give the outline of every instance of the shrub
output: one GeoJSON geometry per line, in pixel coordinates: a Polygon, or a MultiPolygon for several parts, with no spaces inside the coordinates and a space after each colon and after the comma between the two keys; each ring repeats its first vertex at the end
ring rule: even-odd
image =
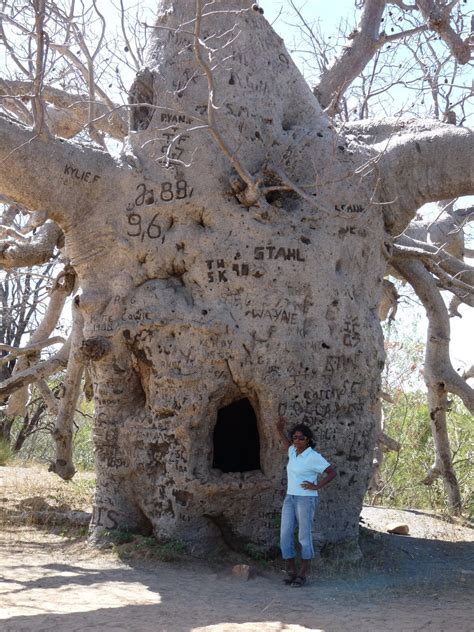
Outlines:
{"type": "MultiPolygon", "coordinates": [[[[442,478],[437,479],[432,485],[425,485],[423,482],[434,460],[434,444],[431,431],[426,395],[420,391],[398,394],[395,398],[395,404],[385,406],[385,416],[384,431],[401,444],[400,453],[390,452],[385,454],[382,470],[383,487],[373,500],[377,504],[399,507],[411,507],[444,512],[447,508],[442,478]]],[[[465,512],[472,516],[474,512],[474,503],[471,493],[474,481],[474,446],[470,429],[473,420],[458,398],[454,398],[448,417],[448,428],[453,458],[453,464],[460,488],[465,512]]]]}
{"type": "Polygon", "coordinates": [[[13,455],[12,451],[10,447],[9,443],[2,438],[0,438],[0,466],[4,466],[8,464],[11,459],[13,455]]]}

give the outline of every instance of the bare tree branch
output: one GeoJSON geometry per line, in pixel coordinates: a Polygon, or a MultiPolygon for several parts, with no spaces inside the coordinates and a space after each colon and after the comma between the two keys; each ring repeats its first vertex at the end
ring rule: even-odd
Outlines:
{"type": "Polygon", "coordinates": [[[72,457],[72,445],[74,413],[79,395],[84,366],[79,350],[83,339],[83,330],[84,320],[79,308],[79,303],[77,298],[73,301],[72,316],[72,329],[70,341],[71,347],[67,365],[66,375],[63,381],[63,394],[60,401],[58,414],[53,432],[56,449],[55,459],[49,469],[65,480],[70,480],[75,473],[72,457]]]}
{"type": "Polygon", "coordinates": [[[397,270],[412,286],[426,309],[429,323],[427,337],[429,341],[426,350],[424,376],[428,384],[443,384],[448,391],[459,396],[470,412],[474,412],[474,389],[470,388],[462,378],[453,369],[449,355],[450,325],[447,310],[434,279],[421,262],[415,261],[396,260],[392,263],[397,270]]]}
{"type": "Polygon", "coordinates": [[[29,385],[41,379],[45,379],[59,370],[66,367],[68,362],[70,347],[70,339],[63,346],[55,355],[48,359],[24,370],[18,372],[10,378],[4,381],[0,386],[0,396],[8,395],[19,389],[29,385]]]}
{"type": "Polygon", "coordinates": [[[55,336],[46,340],[39,341],[34,344],[30,344],[25,347],[19,348],[4,344],[0,344],[0,351],[8,351],[10,354],[0,359],[0,364],[8,362],[22,355],[26,355],[35,354],[46,347],[65,342],[64,338],[60,336],[55,336]]]}
{"type": "Polygon", "coordinates": [[[471,48],[469,38],[465,41],[455,32],[450,23],[451,15],[450,17],[451,6],[444,5],[434,0],[417,0],[417,4],[430,29],[439,34],[441,38],[445,41],[454,57],[462,64],[468,63],[471,58],[471,48]]]}
{"type": "Polygon", "coordinates": [[[449,357],[449,337],[450,328],[447,310],[430,274],[426,271],[421,262],[415,261],[407,262],[395,262],[395,267],[399,270],[412,286],[426,309],[429,323],[428,327],[424,371],[424,377],[428,391],[428,401],[430,409],[430,419],[435,447],[436,459],[431,471],[425,480],[427,484],[433,480],[437,472],[441,471],[451,510],[455,513],[461,512],[461,499],[459,487],[452,463],[452,458],[446,420],[446,412],[448,408],[448,392],[457,394],[471,412],[474,412],[474,392],[454,370],[449,357]]]}
{"type": "Polygon", "coordinates": [[[373,56],[375,52],[382,44],[379,35],[380,22],[385,8],[386,0],[367,0],[364,4],[360,22],[351,39],[339,57],[330,67],[322,72],[317,85],[314,89],[314,93],[323,108],[329,108],[328,113],[333,115],[340,97],[353,80],[361,73],[373,56]]]}
{"type": "Polygon", "coordinates": [[[395,234],[403,232],[415,210],[425,203],[474,193],[474,131],[440,123],[437,129],[417,133],[409,130],[408,125],[404,134],[392,136],[390,140],[378,144],[381,151],[378,167],[391,176],[384,186],[387,203],[384,209],[387,227],[395,234]],[[407,183],[401,190],[399,184],[400,180],[407,183]],[[443,160],[438,160],[439,156],[443,156],[443,160]],[[391,200],[397,201],[392,205],[391,200]]]}
{"type": "MultiPolygon", "coordinates": [[[[64,138],[71,138],[75,136],[86,127],[90,116],[90,96],[59,89],[51,86],[44,85],[41,94],[43,100],[47,102],[45,113],[47,123],[52,134],[64,138]]],[[[122,106],[114,105],[113,109],[99,100],[94,103],[94,117],[90,119],[98,129],[116,139],[123,140],[127,132],[127,117],[122,114],[122,106]]],[[[0,97],[18,97],[14,99],[4,99],[3,103],[8,110],[11,103],[16,109],[19,99],[31,101],[33,86],[31,82],[0,79],[0,97]]],[[[21,120],[26,124],[30,123],[29,111],[25,108],[26,114],[21,116],[21,120]]]]}
{"type": "MultiPolygon", "coordinates": [[[[48,339],[56,326],[63,309],[66,299],[74,288],[75,278],[74,270],[67,266],[57,277],[50,294],[50,298],[46,312],[40,324],[30,339],[28,346],[36,347],[39,342],[48,339]]],[[[10,390],[11,395],[8,402],[7,415],[12,416],[22,414],[25,409],[28,397],[28,390],[27,386],[36,380],[30,378],[32,374],[28,373],[26,381],[20,380],[19,385],[10,390]]],[[[14,384],[17,377],[29,371],[32,364],[34,368],[38,359],[38,353],[31,353],[25,357],[22,357],[15,366],[12,376],[3,385],[10,380],[14,384]]],[[[51,362],[53,368],[50,373],[48,367],[40,374],[38,380],[47,377],[56,370],[57,362],[51,362]]],[[[67,343],[53,357],[59,358],[59,364],[63,361],[64,353],[67,343]]]]}
{"type": "Polygon", "coordinates": [[[48,209],[50,217],[55,220],[69,218],[78,212],[84,213],[87,208],[95,207],[99,198],[111,187],[119,191],[121,178],[124,174],[111,156],[91,147],[79,146],[65,140],[53,139],[47,142],[38,137],[34,138],[30,130],[18,124],[4,116],[0,116],[0,189],[5,197],[22,205],[30,210],[41,210],[48,209]],[[71,196],[71,188],[76,180],[89,186],[74,187],[75,194],[71,196]],[[21,180],[22,186],[17,186],[21,180]],[[51,182],[56,183],[53,188],[51,182]]]}
{"type": "Polygon", "coordinates": [[[7,238],[3,238],[0,226],[0,265],[7,269],[11,269],[39,265],[46,263],[50,261],[59,242],[63,235],[63,233],[59,226],[53,221],[48,221],[35,232],[35,234],[28,238],[21,235],[12,234],[11,230],[5,231],[7,238]]]}
{"type": "Polygon", "coordinates": [[[424,264],[438,279],[443,288],[451,291],[457,295],[459,299],[469,305],[474,306],[474,268],[466,264],[461,260],[448,253],[442,248],[417,240],[411,238],[407,235],[402,235],[394,241],[394,257],[401,257],[406,256],[419,258],[424,264]]]}
{"type": "Polygon", "coordinates": [[[45,0],[33,0],[33,4],[35,12],[35,28],[36,50],[33,90],[32,108],[34,124],[33,130],[36,135],[41,136],[44,140],[48,140],[50,136],[49,130],[46,125],[44,107],[41,95],[44,77],[44,68],[46,59],[45,34],[43,25],[45,16],[45,0]]]}

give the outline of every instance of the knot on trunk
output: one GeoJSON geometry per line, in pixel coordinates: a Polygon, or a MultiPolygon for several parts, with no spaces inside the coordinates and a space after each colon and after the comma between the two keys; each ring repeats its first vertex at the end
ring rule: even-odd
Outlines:
{"type": "Polygon", "coordinates": [[[101,336],[97,336],[83,341],[80,348],[79,352],[84,360],[98,361],[108,354],[111,350],[112,345],[109,340],[101,336]]]}
{"type": "Polygon", "coordinates": [[[129,120],[129,127],[131,131],[137,131],[147,129],[152,119],[154,110],[153,106],[154,102],[153,74],[147,67],[137,73],[136,78],[129,92],[130,115],[129,120]]]}
{"type": "Polygon", "coordinates": [[[73,292],[76,282],[76,274],[74,269],[71,265],[67,264],[62,272],[58,276],[54,284],[53,289],[60,289],[64,291],[68,296],[73,292]]]}
{"type": "Polygon", "coordinates": [[[72,463],[67,461],[63,459],[58,459],[50,464],[47,471],[55,473],[59,476],[64,480],[71,480],[73,477],[76,471],[72,463]]]}

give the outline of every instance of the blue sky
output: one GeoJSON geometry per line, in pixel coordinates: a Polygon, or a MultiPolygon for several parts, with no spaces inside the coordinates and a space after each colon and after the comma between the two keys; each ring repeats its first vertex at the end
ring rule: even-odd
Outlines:
{"type": "MultiPolygon", "coordinates": [[[[306,0],[306,2],[297,0],[296,4],[304,13],[304,15],[313,20],[320,19],[330,28],[336,26],[342,18],[348,18],[352,23],[354,14],[354,0],[333,0],[331,3],[326,0],[306,0]]],[[[265,12],[265,16],[270,23],[273,23],[275,29],[280,32],[283,27],[280,25],[286,21],[293,21],[288,17],[291,15],[289,2],[280,0],[261,0],[259,3],[265,12]]]]}

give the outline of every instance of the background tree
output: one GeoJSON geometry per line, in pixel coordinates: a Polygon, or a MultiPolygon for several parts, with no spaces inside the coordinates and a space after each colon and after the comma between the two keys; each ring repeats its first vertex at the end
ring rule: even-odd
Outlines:
{"type": "MultiPolygon", "coordinates": [[[[408,285],[403,286],[399,283],[399,308],[396,321],[384,326],[385,345],[387,349],[387,359],[382,378],[382,387],[388,401],[383,401],[384,431],[397,442],[395,451],[384,450],[381,461],[375,469],[376,479],[369,490],[372,502],[391,506],[424,508],[445,513],[449,508],[441,477],[432,481],[431,472],[434,445],[429,418],[429,411],[423,386],[424,332],[422,312],[415,295],[408,285]]],[[[469,456],[472,449],[472,418],[457,397],[451,397],[446,415],[452,453],[453,467],[456,473],[464,513],[472,515],[472,504],[470,500],[473,478],[472,461],[469,456]]]]}
{"type": "MultiPolygon", "coordinates": [[[[216,530],[268,544],[281,464],[268,462],[272,444],[272,420],[280,409],[292,420],[304,415],[317,431],[321,448],[339,465],[340,479],[332,498],[323,498],[322,536],[330,543],[356,538],[357,516],[367,483],[378,420],[379,374],[382,358],[380,331],[374,319],[387,263],[413,285],[430,315],[430,329],[425,366],[438,459],[436,466],[447,483],[453,509],[459,509],[443,418],[447,392],[457,393],[472,411],[473,392],[451,366],[448,347],[449,319],[438,289],[443,286],[468,305],[472,303],[472,272],[460,256],[427,241],[433,225],[414,226],[401,235],[421,204],[473,193],[472,132],[457,126],[413,119],[353,120],[356,113],[345,93],[361,75],[364,117],[376,92],[375,81],[381,47],[397,40],[434,33],[460,65],[469,61],[469,38],[455,3],[418,2],[412,6],[388,2],[364,2],[361,20],[340,55],[324,64],[315,90],[323,112],[258,10],[247,2],[164,2],[148,48],[147,68],[140,71],[129,93],[130,131],[120,163],[108,156],[109,138],[123,138],[126,108],[112,103],[102,85],[100,47],[84,43],[85,22],[105,45],[104,19],[93,2],[89,11],[75,15],[73,6],[34,1],[29,14],[3,2],[3,40],[21,76],[5,77],[3,103],[9,114],[1,121],[2,151],[0,190],[6,198],[31,210],[31,227],[38,231],[55,224],[65,233],[64,261],[77,273],[82,295],[76,297],[71,338],[54,356],[7,378],[0,392],[5,395],[50,374],[67,359],[67,375],[58,413],[56,471],[65,478],[72,476],[71,419],[84,366],[92,373],[96,400],[96,438],[98,482],[94,528],[97,533],[115,526],[152,527],[158,535],[176,530],[191,540],[214,536],[216,530]],[[263,475],[236,488],[236,479],[211,472],[212,430],[219,408],[247,396],[258,415],[263,475]],[[393,21],[393,12],[416,23],[399,35],[380,31],[381,20],[393,21]],[[53,137],[88,137],[100,150],[53,137]],[[25,38],[24,53],[19,55],[7,29],[25,38]],[[81,82],[69,100],[57,100],[59,87],[69,93],[74,81],[81,82]],[[282,315],[282,306],[295,331],[273,324],[282,315]],[[363,73],[373,59],[371,83],[363,73]],[[45,173],[57,184],[53,192],[46,182],[45,173]],[[335,128],[328,114],[344,119],[335,128]],[[13,121],[31,122],[32,132],[13,121]],[[252,258],[239,262],[248,247],[252,258]],[[191,449],[200,444],[203,460],[191,449]],[[252,66],[246,52],[256,52],[252,66]]],[[[461,231],[471,214],[448,209],[443,240],[461,231]]],[[[22,239],[9,231],[7,251],[14,252],[22,239]]],[[[37,246],[32,238],[23,244],[23,252],[33,252],[37,246]]],[[[124,52],[131,51],[129,36],[124,34],[124,52]]],[[[26,264],[12,256],[9,267],[26,264]]],[[[141,66],[139,54],[126,57],[141,66]]]]}

